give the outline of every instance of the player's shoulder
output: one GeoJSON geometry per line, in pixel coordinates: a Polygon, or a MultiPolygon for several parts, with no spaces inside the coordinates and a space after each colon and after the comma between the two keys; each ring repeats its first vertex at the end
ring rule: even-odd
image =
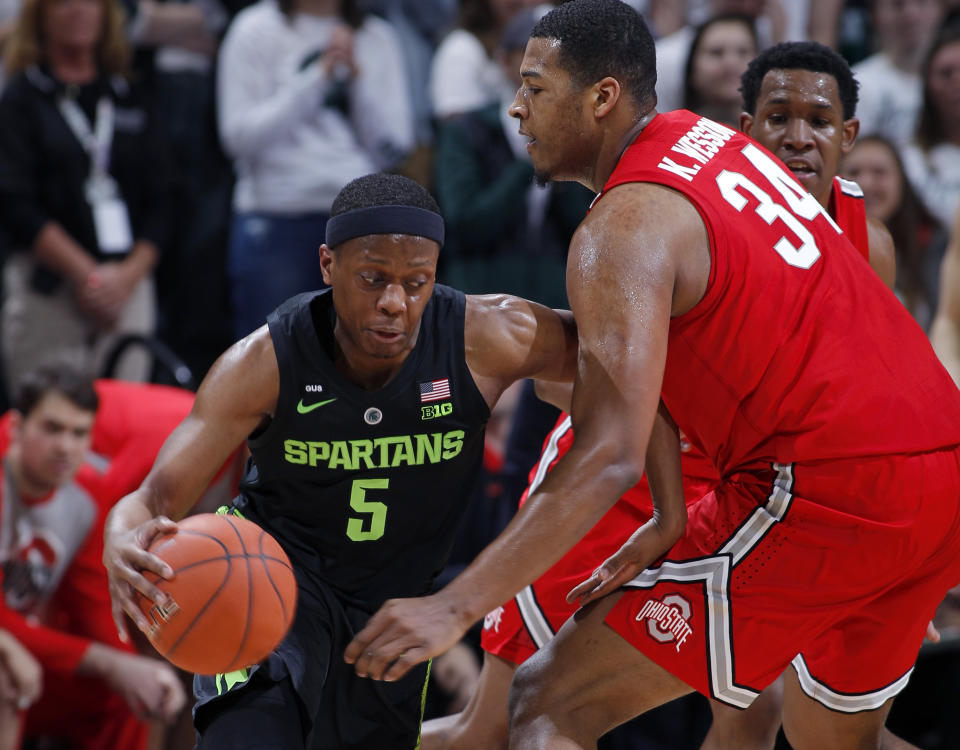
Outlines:
{"type": "Polygon", "coordinates": [[[255,382],[271,375],[275,377],[279,370],[274,341],[267,325],[263,325],[229,347],[214,364],[204,381],[212,380],[244,382],[255,382]]]}
{"type": "Polygon", "coordinates": [[[193,410],[216,415],[256,414],[272,413],[279,395],[280,385],[280,369],[273,339],[267,326],[263,325],[227,349],[214,364],[199,387],[193,410]]]}
{"type": "Polygon", "coordinates": [[[600,194],[592,205],[588,214],[575,232],[572,244],[602,250],[602,245],[612,240],[622,241],[632,246],[701,227],[704,223],[692,200],[680,192],[662,184],[638,181],[619,184],[600,194]]]}

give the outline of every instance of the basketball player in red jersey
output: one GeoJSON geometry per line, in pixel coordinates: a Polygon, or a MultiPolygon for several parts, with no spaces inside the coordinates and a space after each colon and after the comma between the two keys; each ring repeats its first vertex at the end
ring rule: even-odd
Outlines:
{"type": "Polygon", "coordinates": [[[889,288],[894,288],[895,258],[892,238],[881,221],[866,217],[862,190],[854,183],[836,176],[841,158],[854,146],[860,123],[855,117],[857,98],[857,83],[846,61],[834,50],[815,42],[787,42],[770,47],[752,60],[741,79],[744,110],[740,118],[740,128],[779,158],[807,190],[823,205],[889,288]]]}
{"type": "MultiPolygon", "coordinates": [[[[859,185],[835,176],[841,157],[853,146],[860,125],[856,119],[857,85],[848,63],[831,48],[812,42],[788,42],[769,48],[752,61],[743,78],[744,109],[740,128],[781,159],[827,210],[861,254],[892,290],[894,279],[894,255],[891,237],[882,223],[867,218],[859,185]]],[[[649,519],[653,508],[647,483],[641,479],[587,535],[541,578],[485,617],[482,641],[485,657],[478,689],[463,713],[426,722],[423,731],[423,750],[507,746],[507,690],[516,667],[547,643],[577,607],[564,599],[567,592],[624,542],[632,529],[649,519]]],[[[713,702],[714,721],[702,748],[773,748],[780,723],[779,683],[746,711],[727,709],[722,703],[713,702]]],[[[706,457],[684,442],[683,461],[684,493],[688,503],[700,499],[719,479],[706,457]]],[[[521,504],[574,442],[570,417],[562,415],[546,443],[521,504]]],[[[570,389],[560,395],[556,384],[541,384],[568,401],[556,404],[567,409],[570,389]]],[[[893,747],[894,738],[887,734],[884,747],[893,747]]]]}
{"type": "Polygon", "coordinates": [[[572,592],[586,603],[626,585],[569,620],[554,640],[520,668],[512,686],[511,747],[585,747],[618,722],[695,689],[735,707],[744,708],[787,666],[783,724],[793,747],[876,747],[891,698],[905,685],[928,620],[944,591],[960,574],[957,490],[960,485],[960,396],[905,310],[857,255],[830,216],[781,164],[743,135],[685,112],[657,115],[652,91],[655,63],[648,31],[634,11],[613,0],[577,0],[548,13],[533,32],[522,68],[524,82],[514,106],[537,171],[545,179],[575,179],[603,192],[572,241],[567,289],[580,330],[580,365],[572,402],[578,439],[503,534],[454,582],[431,598],[389,602],[348,647],[345,657],[362,674],[390,680],[453,642],[474,619],[555,561],[647,468],[657,512],[596,575],[572,592]],[[720,470],[722,483],[685,512],[671,415],[720,470]]]}

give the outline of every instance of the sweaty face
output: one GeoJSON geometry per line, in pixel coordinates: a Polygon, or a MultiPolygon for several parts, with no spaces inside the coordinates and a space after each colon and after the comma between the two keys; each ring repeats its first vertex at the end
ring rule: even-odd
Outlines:
{"type": "Polygon", "coordinates": [[[865,208],[868,214],[886,223],[894,214],[902,201],[904,178],[894,155],[886,145],[870,140],[857,143],[841,162],[841,173],[844,177],[856,181],[864,192],[865,208]]]}
{"type": "Polygon", "coordinates": [[[423,311],[433,292],[439,249],[438,243],[422,237],[396,234],[359,237],[345,242],[334,251],[321,247],[321,268],[325,282],[331,286],[338,320],[335,334],[338,342],[355,369],[379,370],[401,362],[415,345],[423,311]]]}
{"type": "Polygon", "coordinates": [[[14,425],[14,439],[19,447],[20,471],[30,487],[48,492],[70,480],[79,468],[89,447],[94,413],[80,408],[59,392],[53,391],[44,396],[27,417],[18,417],[14,425]]]}
{"type": "Polygon", "coordinates": [[[735,21],[729,22],[724,21],[713,24],[703,33],[694,57],[691,74],[693,87],[705,101],[714,101],[723,105],[737,105],[740,101],[740,78],[756,51],[752,35],[743,23],[735,21]]]}
{"type": "Polygon", "coordinates": [[[533,163],[538,182],[544,183],[550,180],[575,179],[586,162],[589,151],[584,135],[590,125],[585,100],[586,90],[577,86],[567,72],[559,64],[559,43],[556,39],[530,38],[520,68],[521,84],[510,110],[511,115],[519,120],[520,133],[528,137],[527,151],[533,163]]]}
{"type": "Polygon", "coordinates": [[[741,129],[778,157],[799,180],[824,206],[829,199],[832,179],[836,175],[840,159],[853,145],[859,125],[855,119],[844,121],[837,81],[829,74],[792,69],[769,71],[762,81],[755,112],[741,114],[741,129]]]}

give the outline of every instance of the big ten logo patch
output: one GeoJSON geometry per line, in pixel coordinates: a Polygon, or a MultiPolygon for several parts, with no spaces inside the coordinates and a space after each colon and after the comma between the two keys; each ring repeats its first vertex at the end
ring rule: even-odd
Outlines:
{"type": "Polygon", "coordinates": [[[444,402],[444,403],[421,406],[421,420],[424,421],[450,415],[453,410],[453,406],[452,402],[444,402]]]}
{"type": "Polygon", "coordinates": [[[690,621],[692,610],[690,602],[684,597],[679,594],[668,594],[660,600],[652,599],[646,601],[635,618],[637,622],[647,621],[646,625],[649,635],[660,643],[666,643],[675,642],[677,653],[693,631],[690,621]]]}

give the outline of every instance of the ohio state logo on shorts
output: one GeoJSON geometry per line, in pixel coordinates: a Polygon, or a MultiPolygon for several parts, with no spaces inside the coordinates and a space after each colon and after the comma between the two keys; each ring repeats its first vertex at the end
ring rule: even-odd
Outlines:
{"type": "Polygon", "coordinates": [[[651,599],[646,601],[635,618],[639,623],[647,619],[647,629],[650,636],[660,643],[669,643],[676,640],[676,649],[679,653],[680,647],[693,632],[692,626],[688,623],[692,613],[692,607],[688,600],[679,594],[673,594],[665,595],[662,600],[651,599]]]}

